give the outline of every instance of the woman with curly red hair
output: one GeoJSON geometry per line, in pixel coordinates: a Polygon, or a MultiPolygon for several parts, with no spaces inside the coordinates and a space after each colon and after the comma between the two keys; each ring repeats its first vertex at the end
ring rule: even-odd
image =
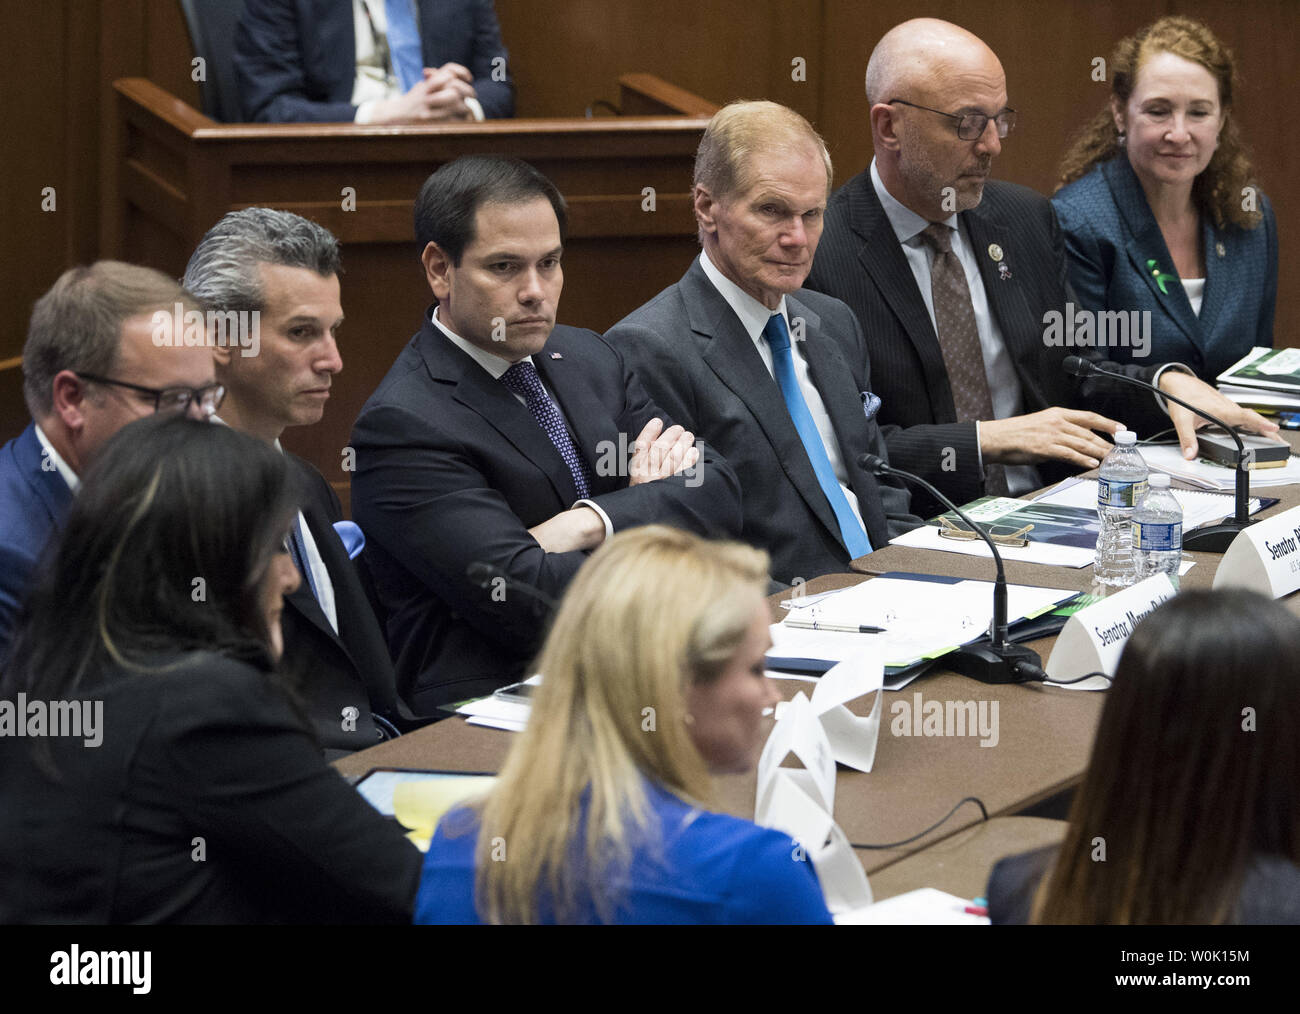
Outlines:
{"type": "Polygon", "coordinates": [[[1276,220],[1268,200],[1259,189],[1239,135],[1234,106],[1238,76],[1233,55],[1203,23],[1177,16],[1163,18],[1120,42],[1110,60],[1111,97],[1108,104],[1081,133],[1062,162],[1061,187],[1052,200],[1065,234],[1071,281],[1082,309],[1093,311],[1150,311],[1150,340],[1111,350],[1115,359],[1143,355],[1186,364],[1208,382],[1257,345],[1272,346],[1278,265],[1276,220]]]}

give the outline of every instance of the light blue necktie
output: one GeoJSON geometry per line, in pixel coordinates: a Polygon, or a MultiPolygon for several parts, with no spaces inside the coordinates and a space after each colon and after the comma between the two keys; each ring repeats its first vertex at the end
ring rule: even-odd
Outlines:
{"type": "Polygon", "coordinates": [[[386,0],[387,33],[391,60],[403,92],[408,91],[423,78],[423,61],[421,43],[412,0],[386,0]]]}
{"type": "Polygon", "coordinates": [[[313,597],[319,601],[319,595],[305,548],[305,540],[302,532],[301,517],[295,519],[293,527],[290,532],[290,546],[293,551],[294,561],[298,569],[313,597]]]}
{"type": "Polygon", "coordinates": [[[762,332],[772,351],[774,372],[792,420],[804,446],[822,489],[836,517],[843,540],[852,559],[872,553],[872,546],[862,525],[854,514],[836,477],[821,437],[800,389],[794,367],[790,340],[784,317],[778,313],[771,315],[762,332]]]}

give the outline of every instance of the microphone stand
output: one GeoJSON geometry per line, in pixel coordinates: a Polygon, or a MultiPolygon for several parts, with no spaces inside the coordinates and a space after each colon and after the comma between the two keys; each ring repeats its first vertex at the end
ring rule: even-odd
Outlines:
{"type": "Polygon", "coordinates": [[[1182,548],[1191,551],[1223,553],[1242,530],[1254,523],[1249,514],[1249,472],[1244,444],[1236,430],[1221,420],[1177,397],[1160,390],[1154,385],[1102,368],[1082,357],[1071,356],[1065,358],[1062,365],[1068,374],[1077,377],[1101,375],[1154,392],[1160,397],[1174,402],[1217,425],[1232,436],[1237,446],[1238,460],[1235,472],[1235,491],[1234,516],[1218,524],[1199,528],[1183,535],[1182,548]]]}
{"type": "Polygon", "coordinates": [[[1041,668],[1041,656],[1026,646],[1011,642],[1008,637],[1007,589],[1003,561],[992,539],[946,496],[931,484],[917,475],[892,467],[877,455],[866,453],[858,458],[859,465],[875,476],[893,476],[919,485],[955,513],[986,542],[996,563],[997,571],[993,594],[993,616],[988,634],[989,642],[966,645],[943,657],[943,663],[956,672],[988,684],[1016,683],[1047,680],[1047,675],[1041,668]]]}
{"type": "Polygon", "coordinates": [[[548,614],[556,612],[558,605],[558,601],[535,586],[511,577],[502,569],[492,564],[482,561],[475,561],[467,566],[466,577],[475,586],[486,590],[496,581],[501,581],[507,589],[516,590],[544,605],[548,614]]]}

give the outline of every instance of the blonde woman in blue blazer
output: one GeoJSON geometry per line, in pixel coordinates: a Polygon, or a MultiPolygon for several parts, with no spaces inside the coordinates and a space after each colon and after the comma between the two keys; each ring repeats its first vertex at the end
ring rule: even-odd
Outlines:
{"type": "Polygon", "coordinates": [[[1184,17],[1165,17],[1120,42],[1111,59],[1112,100],[1078,138],[1063,162],[1060,188],[1052,200],[1066,240],[1071,282],[1081,309],[1091,311],[1136,311],[1142,339],[1109,351],[1114,359],[1182,362],[1208,383],[1256,345],[1272,346],[1278,267],[1276,220],[1268,200],[1254,183],[1253,171],[1239,138],[1232,106],[1236,72],[1232,55],[1205,25],[1184,17]]]}

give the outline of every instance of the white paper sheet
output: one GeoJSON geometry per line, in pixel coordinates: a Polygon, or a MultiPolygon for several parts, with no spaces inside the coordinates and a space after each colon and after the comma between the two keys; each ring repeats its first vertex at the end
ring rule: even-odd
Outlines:
{"type": "MultiPolygon", "coordinates": [[[[1163,472],[1205,489],[1228,491],[1235,490],[1235,469],[1197,459],[1188,461],[1182,457],[1181,449],[1175,445],[1144,445],[1138,447],[1149,468],[1163,472]]],[[[1282,468],[1251,469],[1250,478],[1251,489],[1300,483],[1300,458],[1293,454],[1282,468]]]]}
{"type": "Polygon", "coordinates": [[[835,761],[829,739],[813,711],[808,697],[800,690],[781,712],[758,761],[758,789],[756,805],[756,823],[767,824],[761,815],[765,814],[770,802],[767,796],[779,770],[789,777],[828,813],[833,812],[836,776],[835,761]],[[803,765],[803,769],[783,769],[779,766],[792,752],[803,765]]]}
{"type": "MultiPolygon", "coordinates": [[[[1170,491],[1181,507],[1184,515],[1183,526],[1185,532],[1204,524],[1217,522],[1234,513],[1235,507],[1233,494],[1200,490],[1189,490],[1171,487],[1170,491]]],[[[1071,479],[1061,483],[1040,497],[1038,501],[1067,506],[1086,507],[1095,507],[1098,484],[1096,479],[1071,479]]],[[[1260,505],[1258,498],[1251,498],[1249,508],[1252,512],[1258,510],[1260,505]]]]}
{"type": "Polygon", "coordinates": [[[801,848],[792,850],[792,855],[811,860],[831,913],[854,910],[872,902],[869,882],[846,837],[833,819],[834,779],[834,760],[830,758],[830,743],[807,698],[801,692],[785,707],[760,758],[755,822],[788,834],[801,848]],[[814,770],[785,768],[779,765],[792,753],[807,765],[811,757],[814,770]],[[829,771],[823,766],[829,759],[829,771]]]}
{"type": "Polygon", "coordinates": [[[970,902],[934,888],[921,888],[874,904],[866,908],[853,910],[833,916],[837,925],[990,925],[989,917],[970,914],[965,912],[970,902]]]}
{"type": "Polygon", "coordinates": [[[526,723],[497,718],[470,716],[466,718],[467,724],[476,725],[512,732],[522,732],[526,727],[526,723]]]}
{"type": "Polygon", "coordinates": [[[863,772],[871,772],[877,745],[883,696],[883,668],[878,651],[868,646],[835,666],[822,676],[812,694],[811,707],[820,720],[837,762],[863,772]],[[857,716],[845,705],[873,691],[876,696],[871,712],[866,716],[857,716]]]}
{"type": "Polygon", "coordinates": [[[470,717],[488,718],[500,721],[506,721],[523,726],[527,722],[531,709],[529,704],[505,700],[494,696],[489,696],[484,698],[466,703],[457,709],[457,713],[470,717]]]}
{"type": "MultiPolygon", "coordinates": [[[[970,580],[951,583],[880,577],[840,590],[799,614],[798,619],[841,625],[869,625],[887,628],[883,634],[862,634],[795,628],[784,622],[772,625],[773,648],[767,654],[772,658],[810,658],[842,661],[861,648],[876,651],[885,666],[905,666],[923,658],[930,658],[985,635],[992,620],[992,583],[970,580]]],[[[1068,590],[1009,584],[1008,589],[1008,622],[1041,612],[1045,608],[1075,594],[1068,590]]]]}

